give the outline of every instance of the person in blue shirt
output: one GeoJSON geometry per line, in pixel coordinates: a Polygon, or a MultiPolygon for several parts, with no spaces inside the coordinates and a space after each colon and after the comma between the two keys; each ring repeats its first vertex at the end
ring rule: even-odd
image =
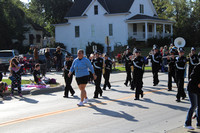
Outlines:
{"type": "Polygon", "coordinates": [[[95,80],[97,78],[94,72],[94,69],[91,63],[88,59],[84,57],[84,51],[82,50],[78,50],[78,57],[74,60],[72,65],[70,69],[70,71],[68,75],[70,77],[75,70],[75,72],[76,80],[79,88],[81,91],[81,101],[78,105],[77,103],[78,106],[82,106],[86,103],[88,102],[87,94],[85,88],[88,82],[89,78],[89,68],[92,73],[95,80]]]}

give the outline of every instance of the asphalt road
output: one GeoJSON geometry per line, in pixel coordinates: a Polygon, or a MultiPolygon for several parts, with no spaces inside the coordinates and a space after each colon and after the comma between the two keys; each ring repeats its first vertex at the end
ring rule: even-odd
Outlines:
{"type": "MultiPolygon", "coordinates": [[[[87,91],[90,103],[83,107],[78,107],[76,105],[79,101],[79,96],[80,92],[77,88],[75,81],[72,82],[76,92],[75,96],[67,99],[63,98],[63,92],[33,96],[24,96],[22,99],[17,96],[12,99],[8,97],[7,100],[0,102],[0,133],[133,133],[163,133],[184,125],[185,118],[189,107],[190,106],[188,98],[180,103],[176,103],[176,88],[173,88],[173,91],[169,92],[167,90],[167,74],[161,73],[159,77],[160,79],[160,84],[156,87],[152,86],[152,73],[145,73],[144,78],[144,89],[145,93],[144,98],[139,101],[134,101],[134,92],[130,90],[130,87],[125,87],[124,85],[125,73],[114,74],[111,75],[112,90],[104,91],[102,98],[97,99],[93,99],[94,85],[88,84],[87,91]]],[[[47,75],[58,79],[57,81],[63,84],[64,82],[63,78],[60,73],[52,73],[47,75]]],[[[24,79],[28,79],[33,77],[25,76],[24,79]]]]}

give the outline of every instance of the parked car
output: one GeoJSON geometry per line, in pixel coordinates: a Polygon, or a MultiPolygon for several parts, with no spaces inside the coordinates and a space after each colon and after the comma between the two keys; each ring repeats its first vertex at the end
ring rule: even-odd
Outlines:
{"type": "MultiPolygon", "coordinates": [[[[45,55],[44,57],[46,50],[46,48],[43,48],[39,50],[39,56],[40,60],[44,61],[45,59],[45,55]]],[[[64,63],[65,59],[65,55],[73,56],[72,55],[72,54],[65,50],[66,49],[61,48],[62,56],[62,63],[64,63]]],[[[54,54],[56,52],[56,48],[47,48],[50,49],[50,55],[53,60],[54,54]]],[[[54,63],[52,67],[55,68],[55,64],[54,63]]]]}
{"type": "Polygon", "coordinates": [[[9,65],[11,59],[16,56],[19,56],[19,52],[16,50],[0,50],[0,65],[4,67],[7,72],[9,65]]]}

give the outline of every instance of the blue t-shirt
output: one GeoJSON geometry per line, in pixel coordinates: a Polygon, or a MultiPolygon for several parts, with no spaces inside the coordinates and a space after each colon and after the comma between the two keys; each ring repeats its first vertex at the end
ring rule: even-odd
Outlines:
{"type": "Polygon", "coordinates": [[[89,74],[89,68],[94,75],[94,70],[92,65],[90,61],[88,61],[90,60],[84,57],[81,59],[76,58],[73,62],[73,63],[70,69],[70,72],[74,72],[75,70],[75,76],[77,77],[81,77],[88,76],[89,74]]]}

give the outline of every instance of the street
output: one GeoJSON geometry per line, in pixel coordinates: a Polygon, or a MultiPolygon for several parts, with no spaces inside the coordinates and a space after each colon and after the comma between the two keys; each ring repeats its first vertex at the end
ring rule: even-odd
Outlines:
{"type": "MultiPolygon", "coordinates": [[[[82,107],[77,107],[77,103],[79,102],[80,92],[77,87],[76,83],[74,78],[72,86],[75,88],[76,93],[75,96],[67,99],[63,98],[63,92],[59,92],[55,93],[32,96],[26,95],[22,98],[17,96],[11,99],[8,96],[7,100],[0,102],[0,133],[128,133],[132,132],[137,133],[163,133],[179,127],[183,127],[187,112],[190,105],[188,98],[180,103],[176,103],[176,91],[177,89],[173,83],[174,88],[172,92],[167,91],[167,74],[163,73],[159,74],[160,81],[159,86],[153,87],[152,82],[152,73],[145,73],[143,81],[144,83],[144,98],[138,101],[134,100],[135,96],[133,91],[131,91],[129,87],[124,86],[125,73],[113,73],[111,76],[111,81],[112,89],[104,91],[102,98],[97,99],[93,99],[94,85],[89,84],[86,88],[89,100],[89,103],[82,107]]],[[[64,84],[64,80],[60,73],[47,74],[47,77],[55,77],[59,83],[64,84]]],[[[30,79],[30,76],[26,76],[22,79],[30,79]]],[[[185,87],[187,84],[187,79],[185,79],[185,87]]],[[[103,78],[102,83],[105,82],[103,78]]]]}

